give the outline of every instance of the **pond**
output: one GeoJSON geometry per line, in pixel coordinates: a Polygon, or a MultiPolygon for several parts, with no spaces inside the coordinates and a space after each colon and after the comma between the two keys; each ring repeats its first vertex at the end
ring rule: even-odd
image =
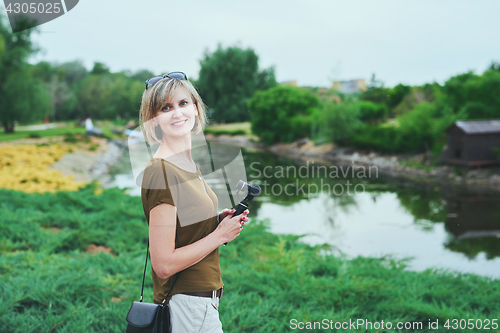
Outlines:
{"type": "MultiPolygon", "coordinates": [[[[500,194],[473,192],[457,188],[442,188],[435,185],[403,181],[380,176],[376,169],[348,166],[324,165],[312,159],[306,161],[286,158],[267,152],[241,148],[249,183],[261,185],[262,193],[250,203],[250,218],[267,220],[271,233],[303,235],[299,240],[313,245],[326,243],[331,245],[334,253],[350,258],[358,256],[373,257],[390,256],[397,259],[410,258],[407,263],[409,269],[420,271],[430,268],[448,270],[500,278],[500,194]]],[[[140,195],[140,188],[135,184],[127,155],[111,170],[112,180],[106,185],[127,188],[130,195],[140,195]]],[[[216,180],[205,178],[212,188],[225,186],[216,180]]]]}

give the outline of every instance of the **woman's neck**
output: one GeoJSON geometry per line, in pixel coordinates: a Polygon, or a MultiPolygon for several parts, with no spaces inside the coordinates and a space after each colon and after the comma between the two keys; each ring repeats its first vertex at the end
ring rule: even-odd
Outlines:
{"type": "Polygon", "coordinates": [[[191,148],[192,146],[190,137],[186,137],[181,139],[172,138],[164,139],[161,144],[156,154],[163,158],[168,159],[169,157],[175,160],[178,159],[189,161],[189,163],[193,163],[191,152],[191,148]]]}

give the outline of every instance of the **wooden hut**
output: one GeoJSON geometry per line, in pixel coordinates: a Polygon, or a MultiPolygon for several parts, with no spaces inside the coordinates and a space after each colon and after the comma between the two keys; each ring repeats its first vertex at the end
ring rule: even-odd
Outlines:
{"type": "Polygon", "coordinates": [[[446,162],[452,164],[458,164],[470,166],[478,166],[492,164],[500,164],[500,158],[493,148],[500,147],[500,119],[495,120],[465,121],[457,121],[446,129],[447,137],[446,162]]]}

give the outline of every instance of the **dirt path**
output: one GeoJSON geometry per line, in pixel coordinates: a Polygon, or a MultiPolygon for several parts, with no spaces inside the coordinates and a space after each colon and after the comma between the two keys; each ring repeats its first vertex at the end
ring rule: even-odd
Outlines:
{"type": "Polygon", "coordinates": [[[109,168],[123,156],[121,147],[112,142],[105,139],[92,137],[92,143],[99,143],[99,148],[94,151],[90,151],[85,149],[81,149],[65,155],[58,161],[50,167],[60,170],[64,175],[74,175],[75,179],[80,181],[89,182],[102,176],[108,172],[109,168]]]}

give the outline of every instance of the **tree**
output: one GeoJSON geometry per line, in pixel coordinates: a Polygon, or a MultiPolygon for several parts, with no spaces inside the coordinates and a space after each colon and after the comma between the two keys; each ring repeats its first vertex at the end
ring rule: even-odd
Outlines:
{"type": "Polygon", "coordinates": [[[17,72],[16,75],[11,75],[5,80],[0,101],[1,118],[5,133],[14,133],[14,121],[18,121],[22,123],[28,123],[47,116],[53,111],[50,102],[50,96],[46,91],[43,85],[39,80],[32,78],[26,66],[17,72]],[[22,76],[22,80],[18,79],[22,76]]]}
{"type": "Polygon", "coordinates": [[[91,70],[91,74],[102,75],[111,73],[110,72],[109,67],[108,67],[104,64],[99,62],[95,62],[94,65],[93,69],[91,70]]]}
{"type": "Polygon", "coordinates": [[[389,106],[389,101],[390,89],[384,87],[384,83],[376,78],[375,74],[373,74],[371,79],[367,87],[367,90],[360,95],[360,99],[366,101],[370,101],[379,104],[384,104],[389,106]]]}
{"type": "Polygon", "coordinates": [[[126,76],[122,73],[114,73],[107,75],[89,74],[78,87],[77,95],[78,101],[77,108],[77,115],[81,117],[90,116],[97,119],[109,119],[114,118],[118,115],[127,118],[132,114],[138,112],[141,94],[144,89],[144,83],[136,81],[126,76]]]}
{"type": "Polygon", "coordinates": [[[45,61],[40,61],[40,62],[34,65],[30,66],[30,71],[32,76],[39,79],[43,82],[49,82],[52,80],[53,76],[57,75],[57,69],[52,66],[49,62],[45,61]]]}
{"type": "Polygon", "coordinates": [[[383,119],[387,113],[387,107],[383,104],[377,104],[372,102],[366,101],[360,101],[355,105],[359,110],[359,119],[365,122],[374,123],[379,120],[383,119]]]}
{"type": "Polygon", "coordinates": [[[141,81],[139,82],[144,82],[151,77],[156,76],[151,71],[144,69],[143,70],[139,70],[137,71],[133,74],[128,77],[132,78],[134,80],[141,81]]]}
{"type": "Polygon", "coordinates": [[[249,101],[248,107],[251,111],[251,124],[252,132],[259,136],[264,143],[271,144],[277,141],[289,142],[299,138],[309,137],[311,132],[312,116],[320,104],[319,98],[315,95],[306,90],[291,86],[277,86],[268,90],[257,92],[249,101]]]}
{"type": "Polygon", "coordinates": [[[40,79],[50,97],[52,108],[54,112],[51,114],[53,122],[54,121],[70,119],[76,102],[76,97],[73,90],[70,86],[69,82],[73,82],[74,78],[71,77],[71,67],[63,67],[60,65],[55,64],[53,65],[46,61],[42,61],[38,63],[30,66],[30,71],[34,78],[40,79]]]}
{"type": "Polygon", "coordinates": [[[231,122],[246,121],[250,119],[250,115],[247,106],[248,99],[252,97],[256,91],[261,90],[268,89],[276,85],[273,67],[259,71],[258,61],[258,57],[252,49],[242,49],[236,46],[223,49],[220,44],[217,49],[212,53],[206,51],[203,58],[200,62],[201,68],[199,73],[199,77],[196,83],[202,97],[207,104],[210,111],[209,116],[214,120],[218,122],[231,122]]]}
{"type": "Polygon", "coordinates": [[[104,75],[90,74],[79,84],[77,94],[78,103],[76,108],[78,116],[83,118],[89,116],[93,118],[100,119],[112,116],[115,107],[110,103],[111,95],[111,89],[112,77],[109,75],[104,75]]]}
{"type": "Polygon", "coordinates": [[[399,105],[404,98],[404,97],[410,93],[412,87],[401,84],[399,84],[394,87],[390,89],[387,103],[388,109],[392,111],[395,107],[399,105]]]}
{"type": "Polygon", "coordinates": [[[76,60],[74,61],[68,62],[58,65],[58,67],[64,74],[64,78],[68,85],[71,86],[75,83],[81,82],[88,74],[88,72],[81,60],[76,60]]]}
{"type": "Polygon", "coordinates": [[[257,90],[266,90],[271,88],[277,85],[277,84],[275,76],[274,66],[263,70],[258,73],[257,82],[257,90]]]}
{"type": "Polygon", "coordinates": [[[495,61],[492,61],[490,65],[487,70],[495,71],[500,72],[500,63],[495,61]]]}
{"type": "Polygon", "coordinates": [[[472,72],[470,72],[453,77],[446,82],[443,88],[443,97],[441,101],[444,105],[450,106],[455,113],[462,111],[466,114],[468,119],[487,119],[500,117],[500,95],[498,92],[500,89],[500,72],[495,70],[489,69],[481,75],[477,75],[472,72]]]}
{"type": "Polygon", "coordinates": [[[56,76],[53,76],[51,80],[45,84],[46,91],[47,89],[50,94],[51,98],[51,103],[54,110],[53,117],[54,121],[66,119],[70,119],[72,115],[71,114],[76,103],[76,97],[74,93],[65,81],[60,79],[56,76]]]}
{"type": "MultiPolygon", "coordinates": [[[[14,121],[25,123],[47,115],[51,112],[49,97],[40,81],[33,78],[28,68],[26,60],[29,56],[38,50],[33,44],[31,40],[31,34],[37,29],[28,29],[15,33],[11,33],[7,27],[4,16],[0,14],[0,120],[6,133],[14,133],[14,121]]],[[[24,25],[29,26],[30,22],[26,20],[17,22],[17,27],[21,29],[24,25]]]]}
{"type": "MultiPolygon", "coordinates": [[[[349,102],[335,103],[329,102],[325,102],[322,109],[316,112],[313,122],[313,130],[315,138],[324,141],[343,143],[343,142],[348,141],[353,134],[362,127],[361,116],[361,109],[368,109],[371,107],[379,111],[381,105],[370,102],[361,102],[357,103],[349,102]]],[[[382,111],[385,110],[382,105],[382,111]]]]}

